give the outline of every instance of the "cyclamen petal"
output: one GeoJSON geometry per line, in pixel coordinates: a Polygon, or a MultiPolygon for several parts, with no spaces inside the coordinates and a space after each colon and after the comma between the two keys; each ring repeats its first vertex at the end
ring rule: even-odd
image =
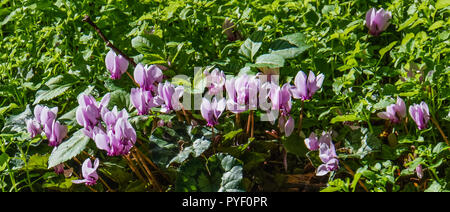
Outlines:
{"type": "Polygon", "coordinates": [[[166,83],[160,83],[158,86],[158,96],[156,96],[154,101],[155,103],[156,104],[161,106],[161,112],[164,113],[169,113],[173,110],[181,110],[181,107],[179,99],[183,96],[184,88],[183,86],[179,86],[175,88],[175,86],[168,82],[164,82],[166,83]]]}
{"type": "Polygon", "coordinates": [[[294,80],[294,82],[295,86],[290,89],[292,94],[293,98],[297,99],[301,99],[302,101],[312,99],[312,97],[315,93],[316,91],[320,89],[323,83],[324,78],[324,74],[320,74],[316,77],[312,71],[309,72],[309,76],[307,77],[305,73],[303,71],[299,71],[296,76],[294,80]]]}
{"type": "Polygon", "coordinates": [[[224,72],[219,70],[220,69],[215,68],[210,74],[207,70],[204,74],[206,75],[208,92],[210,95],[214,95],[218,94],[223,91],[225,84],[226,81],[224,72]]]}
{"type": "Polygon", "coordinates": [[[285,133],[286,137],[289,137],[293,131],[295,126],[295,122],[293,118],[292,117],[291,115],[285,124],[285,133]]]}
{"type": "Polygon", "coordinates": [[[313,132],[312,132],[309,137],[304,140],[306,146],[309,150],[314,151],[319,149],[318,139],[315,133],[313,132]]]}
{"type": "Polygon", "coordinates": [[[130,98],[133,105],[137,110],[138,111],[138,115],[144,115],[148,114],[149,110],[153,107],[157,106],[154,102],[153,96],[152,95],[150,91],[145,90],[142,88],[132,88],[131,91],[130,98]]]}
{"type": "Polygon", "coordinates": [[[111,78],[114,79],[119,79],[123,73],[125,73],[127,71],[129,63],[128,60],[121,55],[117,55],[112,49],[107,53],[105,60],[105,63],[107,68],[111,74],[111,78]]]}
{"type": "Polygon", "coordinates": [[[77,184],[84,183],[89,186],[96,184],[96,183],[98,179],[98,175],[96,171],[99,165],[99,160],[100,159],[96,158],[93,165],[91,161],[88,157],[83,163],[82,166],[82,175],[84,179],[80,180],[74,180],[71,182],[77,184]]]}
{"type": "Polygon", "coordinates": [[[387,29],[389,25],[389,21],[392,17],[392,16],[391,12],[387,11],[386,11],[382,8],[377,11],[376,10],[375,8],[371,8],[366,14],[366,25],[369,29],[369,33],[372,35],[377,36],[382,32],[387,29]]]}
{"type": "Polygon", "coordinates": [[[423,130],[423,129],[427,128],[427,124],[430,118],[429,110],[427,104],[424,102],[419,103],[421,104],[413,104],[413,105],[409,107],[409,112],[412,118],[418,127],[419,130],[423,130]]]}
{"type": "Polygon", "coordinates": [[[397,102],[394,104],[388,105],[386,108],[386,112],[381,112],[377,113],[377,116],[381,118],[386,120],[390,120],[393,123],[399,123],[401,119],[405,117],[406,115],[406,107],[404,101],[399,97],[397,97],[397,102]]]}
{"type": "Polygon", "coordinates": [[[59,122],[54,120],[51,126],[46,126],[45,132],[48,140],[49,140],[49,146],[54,146],[54,147],[58,146],[67,135],[67,127],[60,124],[59,122]]]}
{"type": "Polygon", "coordinates": [[[143,66],[142,64],[138,64],[135,68],[134,73],[134,77],[136,81],[140,86],[142,88],[147,91],[155,91],[156,89],[155,83],[158,83],[162,81],[163,75],[162,71],[161,70],[158,66],[154,65],[150,65],[150,66],[147,65],[143,66]]]}
{"type": "Polygon", "coordinates": [[[201,110],[202,117],[207,121],[207,125],[212,127],[213,126],[218,124],[218,120],[222,113],[225,109],[225,99],[222,98],[219,102],[218,100],[214,97],[212,101],[211,102],[205,98],[202,99],[201,110]]]}
{"type": "Polygon", "coordinates": [[[34,119],[28,119],[27,121],[26,119],[27,131],[31,134],[31,138],[33,138],[37,135],[41,133],[42,131],[40,124],[34,119]]]}

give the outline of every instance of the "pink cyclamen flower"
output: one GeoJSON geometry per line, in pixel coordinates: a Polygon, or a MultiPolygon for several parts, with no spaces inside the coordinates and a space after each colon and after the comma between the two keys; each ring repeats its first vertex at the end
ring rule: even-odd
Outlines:
{"type": "Polygon", "coordinates": [[[296,76],[294,80],[294,85],[296,85],[291,88],[291,91],[293,98],[297,99],[301,99],[302,101],[311,99],[315,92],[321,88],[324,79],[324,75],[320,74],[316,77],[312,71],[309,72],[309,76],[307,77],[305,73],[303,71],[299,71],[296,76]]]}
{"type": "Polygon", "coordinates": [[[53,123],[44,126],[44,131],[49,141],[49,146],[53,146],[54,147],[58,146],[67,135],[67,127],[60,124],[59,121],[53,120],[53,123]]]}
{"type": "Polygon", "coordinates": [[[319,156],[323,164],[318,167],[316,173],[317,176],[322,176],[327,174],[328,172],[337,170],[339,166],[339,162],[332,139],[330,134],[326,132],[323,132],[321,137],[320,137],[318,142],[319,146],[319,156]]]}
{"type": "Polygon", "coordinates": [[[97,127],[95,127],[91,138],[93,138],[98,148],[107,151],[109,156],[113,156],[124,155],[128,154],[130,150],[134,145],[137,138],[135,130],[132,126],[128,121],[129,116],[125,109],[117,113],[117,107],[114,107],[112,111],[105,109],[102,110],[102,117],[105,122],[107,126],[107,132],[97,127]]]}
{"type": "Polygon", "coordinates": [[[36,120],[39,124],[44,125],[52,124],[53,122],[56,118],[58,112],[58,108],[57,107],[51,108],[49,108],[46,106],[37,105],[34,109],[35,120],[36,120]]]}
{"type": "Polygon", "coordinates": [[[208,92],[209,92],[210,95],[214,95],[218,94],[223,91],[225,84],[226,80],[224,72],[219,70],[220,69],[216,68],[210,73],[207,71],[204,72],[205,76],[206,74],[208,92]]]}
{"type": "Polygon", "coordinates": [[[416,168],[415,170],[417,175],[419,179],[422,179],[423,177],[423,171],[422,166],[420,163],[416,168]]]}
{"type": "Polygon", "coordinates": [[[386,11],[382,8],[377,11],[376,10],[375,8],[371,8],[366,14],[366,25],[368,28],[371,35],[377,36],[382,32],[387,29],[389,25],[389,21],[392,17],[392,16],[391,12],[387,11],[386,11]]]}
{"type": "Polygon", "coordinates": [[[315,133],[313,132],[311,132],[310,136],[304,140],[306,146],[310,151],[314,151],[319,149],[319,144],[318,139],[315,133]]]}
{"type": "Polygon", "coordinates": [[[115,156],[124,155],[128,154],[129,150],[132,146],[128,141],[129,140],[125,140],[125,142],[122,142],[121,137],[120,139],[119,134],[115,134],[112,130],[108,130],[107,133],[100,131],[100,133],[96,134],[94,138],[97,148],[107,151],[107,155],[110,156],[115,156]]]}
{"type": "Polygon", "coordinates": [[[121,55],[117,55],[112,49],[107,53],[105,60],[105,63],[107,68],[111,74],[111,78],[114,79],[119,79],[123,73],[125,73],[127,71],[129,63],[128,60],[121,55]]]}
{"type": "Polygon", "coordinates": [[[41,127],[39,123],[36,119],[27,119],[26,122],[27,127],[27,131],[31,134],[31,138],[33,138],[37,135],[41,133],[42,131],[41,127]]]}
{"type": "Polygon", "coordinates": [[[177,111],[182,109],[181,108],[181,104],[178,100],[183,96],[184,88],[183,86],[179,86],[175,87],[174,85],[169,82],[164,82],[166,83],[160,83],[158,86],[158,96],[156,96],[154,100],[156,104],[161,106],[161,112],[164,113],[169,113],[173,110],[177,111]]]}
{"type": "Polygon", "coordinates": [[[156,87],[155,83],[157,83],[161,82],[163,78],[163,74],[161,70],[158,66],[154,65],[150,65],[150,66],[147,65],[143,66],[142,64],[138,64],[135,68],[134,73],[134,78],[141,88],[147,91],[155,91],[156,87]]]}
{"type": "Polygon", "coordinates": [[[397,97],[397,102],[388,106],[387,105],[386,112],[381,112],[377,113],[377,116],[383,119],[389,120],[393,123],[399,123],[401,119],[406,117],[406,106],[403,100],[399,97],[397,97]]]}
{"type": "Polygon", "coordinates": [[[289,116],[289,117],[286,121],[287,116],[283,116],[283,115],[279,117],[278,122],[281,134],[282,133],[284,132],[286,137],[289,137],[292,133],[295,127],[295,120],[291,117],[293,116],[289,116]]]}
{"type": "Polygon", "coordinates": [[[226,103],[225,99],[223,98],[220,100],[218,102],[215,96],[211,102],[208,99],[204,98],[202,99],[201,108],[201,113],[203,117],[207,122],[207,125],[212,127],[213,126],[218,124],[218,120],[222,113],[225,109],[226,103]]]}
{"type": "Polygon", "coordinates": [[[245,111],[249,109],[254,109],[257,107],[258,99],[258,92],[261,86],[260,81],[256,76],[249,76],[244,74],[235,78],[227,79],[225,83],[226,90],[228,95],[227,105],[227,109],[234,113],[240,113],[245,111]]]}
{"type": "Polygon", "coordinates": [[[123,109],[119,112],[116,105],[115,105],[111,111],[105,107],[106,108],[102,108],[101,113],[102,120],[103,120],[107,127],[107,129],[112,129],[115,127],[116,123],[119,118],[123,118],[127,120],[129,116],[126,110],[124,109],[123,109]]]}
{"type": "Polygon", "coordinates": [[[99,165],[99,160],[97,157],[94,161],[94,164],[92,164],[91,160],[88,158],[83,162],[82,167],[82,175],[84,179],[80,180],[74,180],[71,182],[77,184],[86,183],[84,184],[90,186],[95,185],[98,179],[98,175],[96,171],[99,165]]]}
{"type": "Polygon", "coordinates": [[[131,91],[130,98],[133,105],[137,110],[138,111],[138,115],[146,115],[152,107],[154,107],[158,106],[154,101],[151,91],[143,89],[144,88],[132,88],[131,91]]]}
{"type": "Polygon", "coordinates": [[[280,110],[282,114],[286,116],[290,113],[292,106],[291,92],[290,91],[291,86],[289,83],[285,83],[281,88],[275,84],[271,82],[271,88],[269,92],[269,97],[271,101],[272,105],[272,110],[280,110]]]}
{"type": "Polygon", "coordinates": [[[427,104],[426,103],[422,101],[420,104],[413,104],[413,105],[409,107],[409,112],[412,118],[415,122],[418,127],[419,130],[423,130],[423,129],[427,128],[427,124],[430,119],[429,109],[427,104]]]}
{"type": "Polygon", "coordinates": [[[110,100],[110,95],[108,92],[102,99],[100,103],[97,103],[94,97],[89,95],[85,95],[83,94],[78,97],[78,101],[79,105],[76,111],[76,119],[78,123],[79,124],[85,128],[90,129],[92,129],[99,121],[100,115],[100,111],[107,106],[110,100]]]}

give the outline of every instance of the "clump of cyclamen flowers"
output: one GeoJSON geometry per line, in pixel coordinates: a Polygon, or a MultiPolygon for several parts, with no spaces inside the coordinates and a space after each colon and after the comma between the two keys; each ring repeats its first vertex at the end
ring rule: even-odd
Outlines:
{"type": "Polygon", "coordinates": [[[260,80],[255,76],[250,76],[244,73],[243,75],[226,80],[225,85],[226,91],[228,95],[227,105],[227,109],[232,112],[237,114],[249,110],[256,109],[258,104],[258,92],[261,86],[260,80]]]}
{"type": "Polygon", "coordinates": [[[319,150],[319,157],[323,163],[323,164],[318,167],[316,173],[317,176],[321,176],[325,175],[329,172],[338,170],[339,166],[339,161],[335,149],[335,147],[332,141],[331,134],[327,132],[323,132],[319,139],[313,131],[309,137],[304,140],[305,144],[308,149],[312,151],[319,150]]]}
{"type": "Polygon", "coordinates": [[[58,111],[58,107],[50,108],[45,106],[37,105],[34,109],[34,118],[32,119],[26,120],[27,130],[31,135],[32,138],[44,131],[45,134],[49,142],[49,146],[53,146],[54,147],[58,146],[67,135],[67,127],[62,125],[56,120],[58,111]]]}
{"type": "Polygon", "coordinates": [[[134,129],[128,121],[129,115],[125,109],[119,112],[115,105],[111,112],[106,106],[108,105],[110,97],[109,93],[103,97],[101,102],[97,103],[93,97],[89,95],[81,95],[79,98],[80,105],[77,110],[77,120],[80,125],[84,127],[83,132],[84,134],[94,140],[98,148],[107,151],[108,156],[113,156],[126,155],[136,142],[136,133],[134,129]],[[105,123],[106,128],[102,125],[101,120],[105,123]]]}
{"type": "Polygon", "coordinates": [[[162,71],[158,66],[154,65],[146,65],[138,64],[134,70],[134,74],[135,80],[140,87],[138,88],[132,88],[131,92],[130,99],[133,105],[137,110],[139,115],[144,115],[148,114],[152,107],[161,107],[161,113],[169,113],[174,110],[176,111],[181,110],[181,105],[179,101],[183,94],[184,90],[184,86],[178,86],[176,87],[172,84],[166,81],[167,82],[162,83],[163,75],[162,71]]]}

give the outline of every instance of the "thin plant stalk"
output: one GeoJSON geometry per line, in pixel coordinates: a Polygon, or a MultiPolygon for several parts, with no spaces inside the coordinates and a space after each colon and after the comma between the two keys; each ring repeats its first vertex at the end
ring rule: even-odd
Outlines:
{"type": "Polygon", "coordinates": [[[304,106],[304,101],[301,101],[301,106],[299,120],[298,128],[299,136],[301,135],[302,127],[303,114],[304,106]]]}
{"type": "Polygon", "coordinates": [[[434,125],[435,123],[435,125],[443,138],[447,145],[449,145],[449,144],[448,140],[446,136],[442,130],[439,124],[434,117],[431,116],[430,118],[433,123],[434,125]]]}

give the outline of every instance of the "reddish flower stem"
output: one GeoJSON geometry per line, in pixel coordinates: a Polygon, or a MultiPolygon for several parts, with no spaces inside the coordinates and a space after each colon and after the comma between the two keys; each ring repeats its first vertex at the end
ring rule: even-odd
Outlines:
{"type": "Polygon", "coordinates": [[[299,127],[299,137],[301,134],[302,126],[303,114],[304,102],[302,99],[301,106],[299,120],[298,129],[299,127]]]}
{"type": "MultiPolygon", "coordinates": [[[[92,26],[102,39],[103,39],[106,44],[106,46],[110,47],[116,54],[120,54],[121,55],[135,67],[137,66],[136,62],[134,62],[134,60],[125,54],[119,49],[112,44],[109,40],[103,33],[97,25],[92,21],[88,15],[85,15],[83,19],[81,20],[84,22],[86,22],[92,26]]],[[[124,72],[127,74],[130,79],[132,79],[132,80],[137,87],[140,87],[135,80],[128,71],[124,72]]]]}

